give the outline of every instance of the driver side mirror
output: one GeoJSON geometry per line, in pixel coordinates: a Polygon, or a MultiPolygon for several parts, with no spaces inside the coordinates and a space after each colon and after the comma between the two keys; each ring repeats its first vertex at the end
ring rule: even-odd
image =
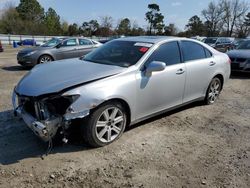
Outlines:
{"type": "Polygon", "coordinates": [[[57,47],[59,49],[62,45],[62,43],[58,43],[60,44],[56,45],[56,49],[57,47]]]}
{"type": "Polygon", "coordinates": [[[85,57],[85,55],[84,55],[79,58],[81,60],[83,60],[85,57]]]}
{"type": "Polygon", "coordinates": [[[156,61],[154,61],[150,62],[147,66],[146,64],[145,75],[149,77],[150,75],[151,77],[152,72],[156,72],[163,71],[165,69],[166,65],[164,62],[156,61]]]}

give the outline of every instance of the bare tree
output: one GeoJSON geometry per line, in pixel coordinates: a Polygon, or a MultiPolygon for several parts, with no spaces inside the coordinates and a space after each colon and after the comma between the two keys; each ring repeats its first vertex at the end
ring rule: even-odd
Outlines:
{"type": "Polygon", "coordinates": [[[113,31],[112,30],[113,22],[113,18],[110,16],[104,16],[100,18],[101,22],[100,26],[101,24],[101,26],[98,31],[97,33],[102,36],[105,36],[106,37],[111,35],[113,31]]]}
{"type": "Polygon", "coordinates": [[[209,36],[213,36],[218,35],[219,32],[221,27],[221,21],[223,20],[223,16],[224,10],[220,3],[219,5],[214,2],[210,2],[207,9],[205,9],[202,11],[202,15],[205,19],[205,25],[207,28],[207,35],[209,36]]]}
{"type": "Polygon", "coordinates": [[[223,10],[223,24],[226,30],[226,35],[230,37],[231,37],[233,33],[235,28],[237,25],[237,21],[241,21],[244,17],[247,11],[248,11],[249,5],[247,2],[240,0],[221,0],[220,3],[219,3],[223,10]]]}

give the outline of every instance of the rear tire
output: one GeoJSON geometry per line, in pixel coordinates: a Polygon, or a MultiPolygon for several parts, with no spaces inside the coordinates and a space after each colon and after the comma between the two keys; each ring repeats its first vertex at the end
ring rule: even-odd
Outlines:
{"type": "Polygon", "coordinates": [[[93,147],[101,147],[109,144],[120,138],[120,137],[124,131],[127,121],[127,115],[125,110],[122,105],[118,102],[109,102],[102,105],[93,111],[89,116],[89,117],[84,120],[83,121],[81,125],[83,138],[86,143],[93,147]]]}
{"type": "Polygon", "coordinates": [[[214,78],[213,78],[209,85],[209,86],[206,93],[205,102],[208,105],[213,104],[218,98],[220,94],[222,88],[222,84],[220,79],[216,77],[214,78]]]}

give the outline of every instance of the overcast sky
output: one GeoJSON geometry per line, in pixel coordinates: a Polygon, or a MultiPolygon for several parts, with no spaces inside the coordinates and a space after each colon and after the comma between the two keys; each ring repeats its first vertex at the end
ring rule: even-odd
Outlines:
{"type": "MultiPolygon", "coordinates": [[[[114,25],[116,25],[119,19],[126,17],[132,20],[136,20],[139,25],[145,28],[147,26],[147,22],[145,20],[145,13],[147,10],[147,5],[151,3],[157,3],[160,7],[161,11],[165,17],[165,24],[175,23],[178,28],[182,30],[184,29],[188,19],[194,15],[200,16],[202,10],[207,7],[208,3],[212,0],[157,0],[153,1],[147,0],[38,0],[39,2],[46,10],[51,6],[61,16],[62,20],[66,20],[70,23],[76,22],[76,23],[80,24],[85,21],[89,21],[91,19],[98,19],[102,16],[108,15],[114,17],[114,25]]],[[[3,9],[4,5],[9,1],[13,2],[17,6],[20,0],[0,0],[0,9],[3,9]]]]}

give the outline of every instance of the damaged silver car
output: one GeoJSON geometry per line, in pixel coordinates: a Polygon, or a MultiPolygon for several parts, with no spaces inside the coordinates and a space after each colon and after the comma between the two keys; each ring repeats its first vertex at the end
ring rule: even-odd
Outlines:
{"type": "Polygon", "coordinates": [[[131,37],[114,40],[91,52],[83,58],[58,61],[52,63],[39,65],[32,69],[16,86],[13,93],[13,103],[15,111],[36,134],[45,141],[51,140],[60,128],[65,133],[75,119],[81,120],[82,138],[93,147],[104,146],[118,139],[124,131],[125,127],[164,112],[198,100],[204,100],[208,105],[215,102],[230,74],[230,61],[228,56],[217,51],[205,44],[191,39],[167,37],[131,37]]]}

